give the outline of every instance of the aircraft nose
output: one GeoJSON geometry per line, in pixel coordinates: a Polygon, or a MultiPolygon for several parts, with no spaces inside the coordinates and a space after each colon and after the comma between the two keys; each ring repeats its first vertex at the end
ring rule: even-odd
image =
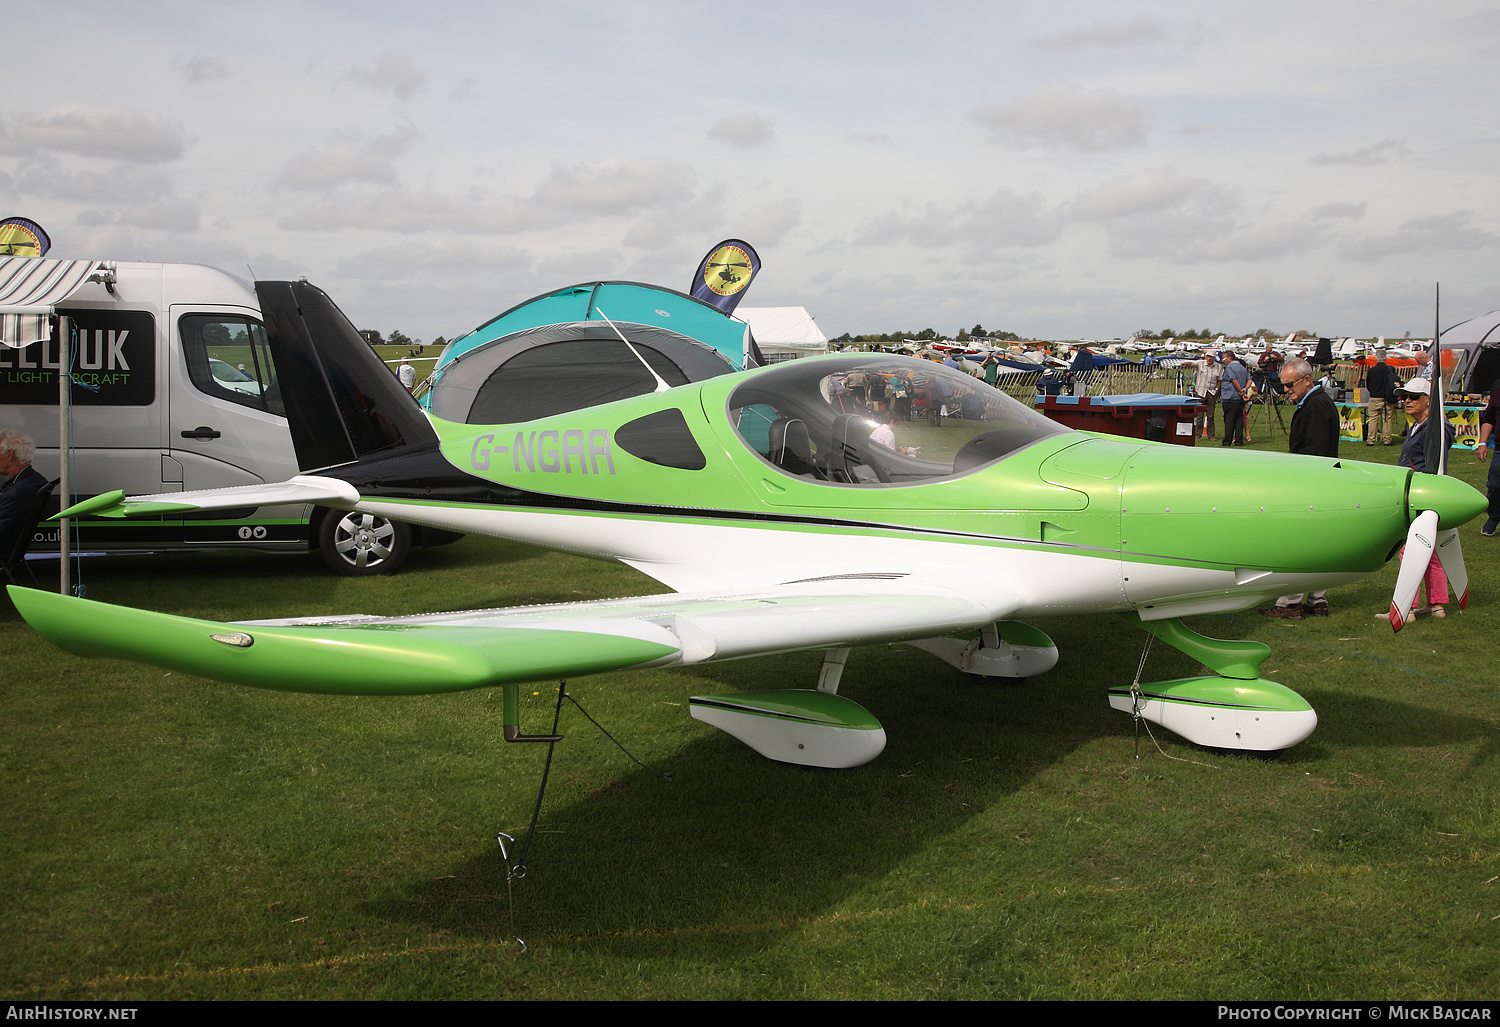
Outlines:
{"type": "Polygon", "coordinates": [[[1488,503],[1486,496],[1463,481],[1448,475],[1435,475],[1417,472],[1412,475],[1408,496],[1408,518],[1415,519],[1421,511],[1436,511],[1439,516],[1438,529],[1455,528],[1471,520],[1487,509],[1488,503]]]}

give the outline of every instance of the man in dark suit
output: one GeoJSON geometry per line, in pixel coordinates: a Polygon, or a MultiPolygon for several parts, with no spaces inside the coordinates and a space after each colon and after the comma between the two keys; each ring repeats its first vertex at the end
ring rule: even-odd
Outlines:
{"type": "MultiPolygon", "coordinates": [[[[1337,458],[1340,435],[1340,422],[1336,404],[1324,389],[1314,383],[1312,367],[1305,358],[1295,357],[1285,362],[1280,371],[1280,380],[1287,397],[1297,404],[1289,431],[1289,452],[1297,454],[1337,458]]],[[[1307,596],[1300,594],[1279,597],[1276,606],[1260,609],[1262,615],[1300,620],[1306,612],[1321,616],[1329,615],[1327,593],[1324,589],[1307,596]],[[1304,608],[1304,598],[1309,599],[1309,605],[1304,608]]]]}
{"type": "Polygon", "coordinates": [[[36,448],[32,440],[26,433],[4,428],[0,433],[0,474],[7,478],[0,486],[0,551],[4,551],[12,539],[15,531],[30,531],[34,525],[25,522],[29,518],[36,495],[47,483],[47,478],[30,466],[36,448]]]}

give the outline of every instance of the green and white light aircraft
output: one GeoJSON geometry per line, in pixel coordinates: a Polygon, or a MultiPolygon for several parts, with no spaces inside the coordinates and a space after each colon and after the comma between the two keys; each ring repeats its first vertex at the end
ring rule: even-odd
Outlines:
{"type": "MultiPolygon", "coordinates": [[[[824,767],[859,766],[884,749],[885,731],[870,713],[837,691],[850,646],[907,641],[969,674],[1018,680],[1044,674],[1058,659],[1052,640],[1022,620],[1035,616],[1117,613],[1208,667],[1206,676],[1109,689],[1109,701],[1205,746],[1267,752],[1295,745],[1313,732],[1317,715],[1301,696],[1258,675],[1270,649],[1259,643],[1206,638],[1183,625],[1183,616],[1248,609],[1281,595],[1350,583],[1382,568],[1405,543],[1414,568],[1437,549],[1458,595],[1468,591],[1455,529],[1485,510],[1485,497],[1454,478],[1353,461],[1148,443],[1069,430],[976,379],[928,362],[875,354],[813,358],[682,381],[658,344],[613,322],[587,345],[607,348],[641,379],[629,397],[505,423],[470,424],[463,411],[498,409],[483,393],[505,365],[483,365],[485,346],[448,365],[453,394],[419,408],[321,292],[303,282],[257,284],[303,474],[281,484],[131,498],[115,493],[86,500],[63,515],[122,516],[304,502],[467,533],[479,533],[627,563],[674,591],[641,598],[398,617],[355,615],[219,624],[12,587],[15,605],[38,632],[73,654],[125,658],[238,684],[296,691],[391,695],[502,687],[507,740],[522,740],[517,689],[524,682],[628,668],[677,666],[802,650],[826,653],[816,684],[767,692],[691,697],[691,712],[778,761],[824,767]],[[962,416],[885,423],[898,391],[945,405],[962,416]]],[[[547,382],[505,394],[523,408],[547,382]]]]}

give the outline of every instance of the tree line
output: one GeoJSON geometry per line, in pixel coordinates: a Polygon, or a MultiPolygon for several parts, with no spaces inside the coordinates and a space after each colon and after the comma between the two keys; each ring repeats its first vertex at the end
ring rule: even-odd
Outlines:
{"type": "MultiPolygon", "coordinates": [[[[916,332],[901,330],[884,334],[878,333],[855,335],[846,333],[829,341],[833,344],[925,342],[938,341],[947,337],[942,335],[932,328],[925,328],[916,332]]],[[[987,330],[980,324],[975,324],[972,329],[960,328],[952,338],[957,342],[982,341],[1022,341],[1023,337],[1012,332],[987,330]]]]}
{"type": "Polygon", "coordinates": [[[376,346],[388,346],[407,347],[409,356],[420,355],[428,344],[432,346],[439,352],[448,342],[444,337],[439,336],[430,343],[423,344],[423,340],[410,338],[398,329],[383,337],[378,330],[363,329],[358,332],[372,348],[376,346]]]}

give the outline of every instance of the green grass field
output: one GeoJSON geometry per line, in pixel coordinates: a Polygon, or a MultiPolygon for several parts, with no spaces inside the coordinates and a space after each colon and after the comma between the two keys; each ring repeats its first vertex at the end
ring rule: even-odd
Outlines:
{"type": "MultiPolygon", "coordinates": [[[[568,691],[644,761],[674,775],[669,784],[635,767],[569,706],[527,877],[514,884],[514,945],[496,829],[524,837],[546,748],[501,743],[499,691],[398,699],[303,696],[227,686],[130,664],[76,659],[45,645],[5,603],[0,609],[1,751],[9,827],[0,843],[1,992],[8,998],[1493,998],[1500,989],[1500,571],[1500,539],[1481,539],[1476,521],[1462,531],[1474,595],[1470,610],[1393,633],[1373,618],[1388,606],[1396,566],[1331,594],[1332,617],[1293,623],[1243,614],[1192,619],[1205,634],[1262,639],[1275,650],[1263,673],[1306,695],[1321,717],[1313,738],[1272,762],[1207,753],[1156,730],[1168,760],[1145,737],[1136,762],[1129,718],[1108,708],[1105,687],[1130,681],[1147,637],[1113,616],[1037,622],[1063,650],[1057,669],[1020,687],[977,683],[909,646],[874,646],[854,651],[840,690],[882,718],[891,739],[882,757],[855,771],[823,772],[777,765],[687,716],[689,694],[813,684],[816,654],[575,680],[568,691]]],[[[86,562],[82,578],[93,599],[220,619],[341,612],[393,613],[592,598],[661,590],[629,569],[472,537],[450,547],[419,551],[396,578],[334,579],[314,556],[133,557],[86,562]]],[[[536,685],[522,727],[537,733],[549,727],[555,685],[536,685]]],[[[1147,680],[1194,673],[1185,656],[1154,646],[1147,680]]],[[[1345,444],[1344,457],[1395,461],[1396,450],[1345,444]]],[[[1456,472],[1479,485],[1481,464],[1456,453],[1456,472]]],[[[1252,428],[1256,449],[1284,448],[1285,438],[1252,428]]]]}

